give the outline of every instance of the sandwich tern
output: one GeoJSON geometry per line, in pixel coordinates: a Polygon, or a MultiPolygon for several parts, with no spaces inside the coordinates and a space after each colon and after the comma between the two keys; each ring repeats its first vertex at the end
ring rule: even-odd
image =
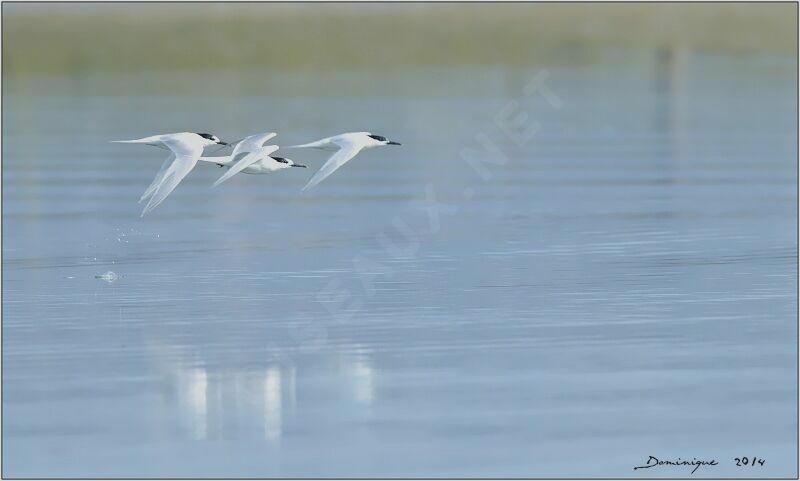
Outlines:
{"type": "Polygon", "coordinates": [[[240,172],[252,174],[265,174],[292,167],[307,167],[304,165],[296,164],[292,160],[270,155],[280,148],[276,145],[263,145],[278,134],[270,132],[270,133],[257,134],[246,137],[237,143],[229,157],[201,157],[200,160],[214,162],[221,166],[228,166],[229,170],[212,185],[217,186],[231,177],[240,172]]]}
{"type": "Polygon", "coordinates": [[[351,132],[330,137],[304,144],[289,146],[289,148],[315,148],[327,151],[336,151],[333,155],[328,159],[321,169],[317,171],[303,188],[303,191],[315,186],[364,149],[387,145],[401,145],[400,143],[389,140],[385,137],[367,132],[351,132]]]}
{"type": "Polygon", "coordinates": [[[205,147],[216,144],[223,145],[228,145],[213,134],[183,132],[179,133],[157,135],[133,140],[111,141],[115,143],[129,143],[144,144],[166,149],[171,151],[171,155],[166,159],[153,181],[140,198],[140,203],[148,198],[148,202],[141,214],[142,217],[163,202],[168,195],[174,190],[181,181],[194,167],[199,159],[205,147]]]}

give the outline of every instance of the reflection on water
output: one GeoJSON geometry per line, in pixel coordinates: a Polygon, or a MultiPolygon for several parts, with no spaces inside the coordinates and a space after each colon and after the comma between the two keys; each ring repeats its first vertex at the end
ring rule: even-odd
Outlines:
{"type": "MultiPolygon", "coordinates": [[[[544,65],[526,70],[481,69],[380,75],[357,72],[293,78],[288,73],[213,74],[196,83],[189,76],[146,74],[141,78],[41,78],[11,89],[4,99],[3,180],[3,341],[4,475],[22,477],[420,477],[625,477],[649,455],[731,458],[749,453],[768,459],[759,476],[795,475],[796,206],[794,63],[780,59],[712,56],[668,49],[633,59],[612,51],[590,65],[548,68],[550,86],[564,102],[561,110],[534,99],[529,107],[541,127],[531,143],[521,146],[504,137],[492,120],[544,65]],[[401,140],[404,148],[363,153],[308,195],[297,194],[325,154],[302,151],[290,155],[312,169],[269,176],[244,176],[212,191],[219,169],[200,165],[152,216],[140,220],[137,200],[163,159],[155,149],[121,148],[107,140],[180,130],[210,131],[229,139],[258,130],[275,130],[286,145],[365,127],[401,140]],[[457,155],[482,132],[492,137],[509,160],[483,179],[457,155]],[[188,85],[183,96],[139,96],[135,87],[142,79],[188,85]],[[428,191],[441,207],[436,223],[416,204],[428,191]],[[110,271],[119,275],[113,283],[94,277],[110,271]]],[[[707,476],[751,476],[725,463],[707,476]]],[[[682,477],[677,469],[645,474],[682,477]]]]}
{"type": "Polygon", "coordinates": [[[357,351],[352,362],[345,365],[345,372],[351,379],[353,394],[354,399],[361,404],[369,406],[374,398],[374,381],[375,373],[363,352],[357,351]]]}
{"type": "Polygon", "coordinates": [[[198,439],[205,439],[208,433],[207,426],[208,383],[207,374],[204,369],[194,368],[187,371],[181,371],[177,372],[178,380],[179,403],[182,411],[186,413],[187,420],[187,424],[192,427],[193,438],[198,439]]]}
{"type": "MultiPolygon", "coordinates": [[[[150,357],[157,361],[164,388],[162,402],[168,406],[158,411],[163,417],[153,421],[159,424],[169,423],[173,413],[178,413],[182,435],[197,440],[262,438],[269,441],[279,441],[286,422],[291,430],[297,404],[297,365],[271,363],[262,368],[250,367],[239,370],[219,370],[185,364],[186,360],[197,357],[187,353],[186,349],[173,346],[151,345],[150,357]]],[[[366,407],[372,403],[375,395],[375,371],[364,348],[356,346],[352,351],[333,353],[336,359],[331,388],[317,394],[329,400],[344,392],[352,403],[366,407]]]]}
{"type": "Polygon", "coordinates": [[[281,371],[277,368],[273,367],[267,370],[267,374],[264,380],[264,434],[266,439],[274,440],[280,437],[281,431],[281,416],[282,400],[281,377],[281,371]]]}

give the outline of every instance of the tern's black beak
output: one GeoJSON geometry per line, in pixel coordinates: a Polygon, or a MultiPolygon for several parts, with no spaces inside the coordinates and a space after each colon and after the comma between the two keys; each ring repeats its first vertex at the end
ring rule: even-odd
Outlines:
{"type": "Polygon", "coordinates": [[[401,145],[403,144],[393,141],[388,141],[387,145],[401,145]]]}
{"type": "Polygon", "coordinates": [[[294,164],[290,166],[292,167],[307,168],[307,166],[306,165],[298,164],[294,164]]]}
{"type": "Polygon", "coordinates": [[[225,146],[229,146],[230,144],[226,142],[220,140],[220,141],[217,142],[217,144],[225,146]]]}

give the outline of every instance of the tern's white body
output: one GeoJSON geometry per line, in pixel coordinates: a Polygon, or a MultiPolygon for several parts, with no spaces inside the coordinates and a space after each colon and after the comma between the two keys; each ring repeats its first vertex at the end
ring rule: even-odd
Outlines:
{"type": "MultiPolygon", "coordinates": [[[[249,174],[269,174],[287,167],[270,157],[267,157],[256,162],[244,168],[240,173],[249,174]]],[[[224,157],[201,157],[199,160],[216,164],[221,167],[226,167],[230,168],[234,163],[230,156],[224,157]]]]}
{"type": "Polygon", "coordinates": [[[326,162],[320,170],[315,173],[302,190],[304,191],[315,186],[330,175],[340,167],[349,161],[363,149],[377,147],[387,145],[399,145],[398,143],[390,141],[382,137],[373,135],[369,132],[350,132],[322,139],[314,142],[291,146],[289,148],[314,148],[322,150],[335,152],[326,162]]]}
{"type": "Polygon", "coordinates": [[[149,200],[141,214],[142,217],[159,205],[169,195],[194,167],[199,159],[205,147],[222,143],[218,138],[209,134],[201,134],[186,132],[179,133],[158,135],[133,140],[111,141],[117,143],[129,143],[144,144],[164,148],[172,152],[170,156],[166,159],[153,181],[141,197],[139,203],[149,200]]]}

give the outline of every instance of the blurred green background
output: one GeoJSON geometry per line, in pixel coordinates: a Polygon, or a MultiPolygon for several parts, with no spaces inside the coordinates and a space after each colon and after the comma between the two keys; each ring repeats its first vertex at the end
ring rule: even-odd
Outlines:
{"type": "Polygon", "coordinates": [[[796,55],[796,4],[379,4],[375,3],[299,4],[7,4],[3,5],[4,72],[8,76],[57,73],[129,73],[147,71],[202,71],[243,68],[305,71],[351,69],[401,69],[436,66],[524,66],[543,61],[551,65],[584,55],[584,47],[671,48],[738,54],[796,55]]]}

